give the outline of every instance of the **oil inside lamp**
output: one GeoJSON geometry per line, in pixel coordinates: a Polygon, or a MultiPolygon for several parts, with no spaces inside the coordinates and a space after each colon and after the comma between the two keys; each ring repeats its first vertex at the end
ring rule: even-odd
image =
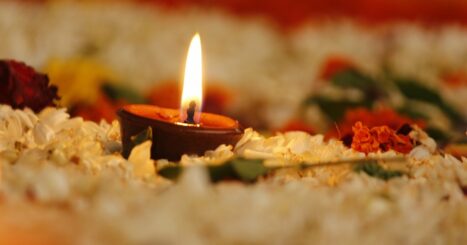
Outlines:
{"type": "Polygon", "coordinates": [[[122,156],[128,157],[134,145],[132,138],[151,127],[153,133],[152,140],[151,157],[154,159],[164,158],[170,160],[179,160],[183,154],[195,154],[202,155],[205,151],[214,149],[221,144],[227,144],[234,145],[241,138],[243,130],[239,123],[235,120],[225,116],[202,112],[202,54],[200,37],[197,33],[192,40],[189,49],[186,63],[183,89],[180,107],[179,109],[162,108],[157,106],[137,104],[127,105],[117,111],[121,127],[123,151],[122,156]]]}

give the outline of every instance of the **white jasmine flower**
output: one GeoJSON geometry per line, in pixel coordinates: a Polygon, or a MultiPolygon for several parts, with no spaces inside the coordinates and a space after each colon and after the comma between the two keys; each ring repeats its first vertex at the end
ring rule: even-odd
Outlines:
{"type": "Polygon", "coordinates": [[[181,157],[180,164],[184,166],[199,165],[218,165],[223,163],[234,157],[234,153],[232,151],[232,146],[228,145],[220,145],[219,147],[214,150],[206,151],[205,155],[203,156],[194,156],[186,155],[186,154],[181,157]]]}
{"type": "Polygon", "coordinates": [[[138,177],[146,177],[155,174],[155,169],[153,161],[150,157],[151,153],[151,149],[152,141],[146,141],[143,143],[138,145],[133,148],[128,159],[128,161],[132,163],[133,165],[133,173],[138,177]]]}
{"type": "Polygon", "coordinates": [[[34,127],[33,132],[33,133],[35,140],[35,142],[39,145],[43,145],[48,143],[54,138],[55,134],[54,130],[47,124],[42,122],[40,122],[34,127]]]}
{"type": "Polygon", "coordinates": [[[417,146],[413,148],[411,152],[410,151],[409,156],[414,158],[420,160],[428,159],[431,155],[431,153],[429,149],[425,146],[424,146],[420,145],[422,146],[417,146]]]}

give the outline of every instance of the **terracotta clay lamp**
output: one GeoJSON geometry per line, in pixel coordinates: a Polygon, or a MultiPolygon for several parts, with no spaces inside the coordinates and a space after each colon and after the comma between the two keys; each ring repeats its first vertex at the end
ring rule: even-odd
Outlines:
{"type": "Polygon", "coordinates": [[[152,130],[152,140],[151,157],[154,159],[166,159],[175,161],[180,159],[183,154],[192,154],[203,155],[205,151],[214,149],[222,144],[235,145],[243,134],[243,130],[238,121],[225,116],[214,114],[201,112],[202,100],[202,61],[200,37],[197,33],[192,40],[189,48],[185,70],[185,75],[180,110],[165,108],[149,105],[141,105],[137,104],[124,106],[117,113],[120,120],[123,148],[122,156],[128,157],[134,145],[132,138],[148,129],[149,126],[152,130]]]}

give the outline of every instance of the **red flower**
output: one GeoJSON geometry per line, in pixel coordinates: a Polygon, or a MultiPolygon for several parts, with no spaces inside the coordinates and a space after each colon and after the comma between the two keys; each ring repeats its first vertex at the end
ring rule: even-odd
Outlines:
{"type": "Polygon", "coordinates": [[[0,60],[0,103],[10,105],[14,108],[23,108],[28,107],[37,112],[48,106],[54,105],[54,100],[58,98],[57,91],[57,87],[53,86],[49,86],[49,80],[46,74],[36,73],[34,69],[21,62],[10,60],[0,60]]]}
{"type": "Polygon", "coordinates": [[[348,59],[342,56],[330,56],[325,62],[321,70],[319,77],[322,79],[327,80],[331,79],[334,75],[340,72],[350,69],[354,69],[355,65],[348,59]]]}
{"type": "Polygon", "coordinates": [[[282,132],[295,131],[301,131],[306,132],[310,134],[314,134],[315,132],[314,128],[310,125],[299,119],[292,119],[286,123],[280,128],[276,131],[282,132]]]}
{"type": "Polygon", "coordinates": [[[413,146],[413,145],[409,136],[397,134],[393,134],[395,135],[392,138],[392,148],[396,151],[403,153],[408,153],[412,150],[413,146]]]}

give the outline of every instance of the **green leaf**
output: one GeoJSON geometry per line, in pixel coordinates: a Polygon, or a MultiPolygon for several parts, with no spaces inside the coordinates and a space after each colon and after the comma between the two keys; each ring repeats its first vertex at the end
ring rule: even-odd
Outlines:
{"type": "Polygon", "coordinates": [[[141,95],[129,88],[121,85],[111,84],[107,83],[102,86],[102,90],[110,99],[115,100],[119,100],[121,99],[126,101],[126,102],[139,104],[143,103],[147,102],[146,101],[141,95]]]}
{"type": "Polygon", "coordinates": [[[410,99],[418,100],[430,103],[439,107],[453,122],[460,123],[464,123],[465,119],[455,110],[449,105],[445,102],[438,92],[432,89],[425,87],[419,83],[415,81],[406,79],[396,79],[395,82],[396,85],[402,94],[406,97],[410,99]]]}
{"type": "Polygon", "coordinates": [[[386,95],[386,93],[382,82],[378,82],[369,76],[366,75],[355,69],[347,69],[347,70],[337,73],[331,78],[331,81],[334,85],[345,88],[355,88],[362,91],[364,95],[366,100],[374,101],[379,99],[386,95]]]}
{"type": "Polygon", "coordinates": [[[304,105],[310,105],[315,104],[319,106],[322,112],[328,116],[332,121],[340,121],[343,117],[348,109],[359,107],[364,107],[371,108],[371,101],[367,101],[365,100],[361,101],[339,100],[334,100],[320,96],[311,96],[305,100],[304,105]]]}
{"type": "Polygon", "coordinates": [[[258,159],[254,160],[245,159],[241,158],[237,158],[230,161],[230,162],[238,178],[242,179],[244,181],[249,182],[254,181],[260,176],[262,176],[266,174],[266,173],[270,170],[263,165],[263,161],[258,159]]]}
{"type": "Polygon", "coordinates": [[[207,168],[211,182],[215,182],[213,183],[219,182],[225,180],[233,180],[237,179],[234,171],[230,162],[231,161],[228,161],[220,165],[211,166],[207,166],[207,168]]]}
{"type": "Polygon", "coordinates": [[[446,132],[440,129],[432,127],[429,127],[425,129],[425,132],[438,143],[440,144],[444,144],[449,142],[452,137],[446,132]]]}
{"type": "MultiPolygon", "coordinates": [[[[215,183],[220,181],[229,180],[237,180],[248,183],[256,181],[259,177],[264,175],[270,170],[263,165],[263,161],[255,159],[253,160],[240,158],[236,158],[219,165],[211,166],[207,166],[207,170],[209,174],[210,180],[215,183]]],[[[166,178],[174,180],[179,177],[184,168],[181,166],[168,166],[159,170],[158,173],[162,176],[166,178]]]]}
{"type": "Polygon", "coordinates": [[[388,180],[395,177],[400,177],[405,174],[401,171],[393,170],[386,170],[375,161],[367,162],[369,161],[365,161],[360,164],[355,165],[353,169],[356,172],[364,172],[370,176],[382,179],[383,180],[388,180]]]}
{"type": "Polygon", "coordinates": [[[178,165],[179,166],[167,166],[159,170],[158,169],[158,174],[165,178],[173,180],[176,180],[180,175],[183,170],[183,168],[182,167],[178,165]]]}
{"type": "Polygon", "coordinates": [[[347,69],[347,70],[340,72],[336,73],[331,79],[331,82],[336,85],[341,87],[350,88],[356,88],[364,91],[368,91],[372,89],[376,86],[376,82],[370,77],[363,74],[357,70],[353,69],[347,69]]]}
{"type": "Polygon", "coordinates": [[[396,85],[399,89],[402,94],[411,99],[415,99],[424,101],[429,102],[435,104],[442,104],[443,102],[439,94],[435,91],[429,88],[423,86],[419,83],[418,82],[406,79],[398,79],[394,81],[396,85]]]}

